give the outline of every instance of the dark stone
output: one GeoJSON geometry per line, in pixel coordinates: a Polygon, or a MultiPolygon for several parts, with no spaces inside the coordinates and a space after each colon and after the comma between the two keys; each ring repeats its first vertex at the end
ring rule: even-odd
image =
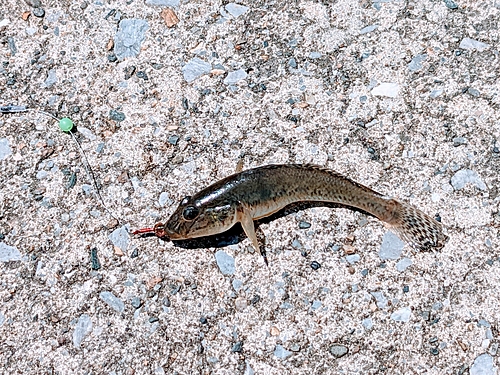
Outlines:
{"type": "Polygon", "coordinates": [[[32,14],[37,17],[39,18],[43,18],[45,14],[45,12],[43,8],[37,7],[33,9],[32,14]]]}
{"type": "Polygon", "coordinates": [[[310,265],[313,270],[318,270],[321,266],[321,264],[316,261],[312,261],[310,265]]]}
{"type": "Polygon", "coordinates": [[[109,115],[111,119],[117,122],[121,122],[125,120],[126,117],[124,113],[116,110],[110,110],[109,115]]]}
{"type": "Polygon", "coordinates": [[[129,66],[124,69],[125,77],[124,76],[125,80],[126,80],[130,79],[134,74],[136,70],[136,67],[132,65],[130,66],[129,66]]]}
{"type": "Polygon", "coordinates": [[[250,302],[251,305],[253,305],[257,304],[260,300],[261,299],[259,295],[254,295],[254,296],[250,302]]]}
{"type": "Polygon", "coordinates": [[[236,353],[242,352],[243,347],[243,343],[241,341],[237,341],[232,347],[231,352],[236,353]]]}
{"type": "Polygon", "coordinates": [[[208,321],[206,317],[201,317],[200,319],[200,323],[203,324],[207,324],[208,322],[208,321]]]}
{"type": "Polygon", "coordinates": [[[158,317],[150,317],[149,319],[149,323],[154,323],[160,320],[159,319],[158,317]]]}
{"type": "Polygon", "coordinates": [[[101,267],[101,265],[97,255],[97,247],[96,249],[95,247],[90,250],[90,254],[91,266],[93,270],[99,270],[101,267]]]}
{"type": "Polygon", "coordinates": [[[147,74],[143,71],[138,71],[136,74],[137,77],[142,79],[144,80],[148,80],[148,78],[147,74]]]}
{"type": "Polygon", "coordinates": [[[311,227],[311,224],[308,222],[303,221],[299,222],[299,228],[302,229],[307,229],[311,227]]]}

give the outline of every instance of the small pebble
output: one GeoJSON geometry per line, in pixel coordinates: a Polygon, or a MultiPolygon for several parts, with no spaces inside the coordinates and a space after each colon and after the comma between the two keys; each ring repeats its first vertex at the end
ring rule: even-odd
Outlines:
{"type": "Polygon", "coordinates": [[[451,184],[456,191],[460,190],[464,188],[466,184],[470,183],[476,186],[480,190],[485,191],[487,188],[485,184],[480,177],[475,171],[468,169],[462,169],[455,173],[451,179],[451,184]]]}
{"type": "Polygon", "coordinates": [[[433,348],[430,350],[431,354],[436,355],[440,354],[439,353],[439,349],[437,348],[433,348]]]}
{"type": "Polygon", "coordinates": [[[157,317],[151,317],[148,319],[149,323],[154,323],[159,321],[159,318],[157,317]]]}
{"type": "Polygon", "coordinates": [[[363,327],[367,330],[369,330],[373,328],[373,322],[372,318],[367,318],[362,321],[362,323],[363,327]]]}
{"type": "Polygon", "coordinates": [[[374,31],[380,26],[376,25],[369,25],[371,26],[367,26],[360,30],[359,34],[366,34],[374,31]]]}
{"type": "Polygon", "coordinates": [[[212,68],[210,63],[204,61],[197,57],[195,57],[182,67],[182,71],[184,79],[189,83],[202,76],[206,74],[209,74],[212,68]]]}
{"type": "Polygon", "coordinates": [[[235,259],[222,250],[220,250],[215,253],[216,262],[222,274],[227,275],[233,275],[235,272],[235,259]]]}
{"type": "Polygon", "coordinates": [[[240,341],[233,344],[231,351],[231,352],[235,353],[239,353],[242,352],[243,348],[243,342],[240,341]]]}
{"type": "Polygon", "coordinates": [[[405,243],[398,238],[393,232],[387,231],[384,235],[380,249],[378,254],[380,258],[384,260],[389,259],[398,259],[400,256],[404,247],[405,243]]]}
{"type": "Polygon", "coordinates": [[[17,248],[8,245],[3,242],[0,242],[0,262],[4,262],[15,261],[21,260],[21,254],[17,248]]]}
{"type": "Polygon", "coordinates": [[[37,7],[38,8],[34,8],[32,12],[33,15],[39,18],[43,18],[45,14],[45,12],[43,8],[37,7]]]}
{"type": "Polygon", "coordinates": [[[101,266],[97,253],[97,248],[93,247],[90,251],[91,268],[94,270],[98,270],[102,267],[101,266]]]}
{"type": "Polygon", "coordinates": [[[47,77],[42,85],[43,88],[49,88],[56,84],[58,80],[57,77],[56,69],[50,69],[48,72],[48,73],[47,77]]]}
{"type": "Polygon", "coordinates": [[[116,311],[120,313],[124,313],[125,306],[122,300],[117,297],[112,293],[108,291],[104,291],[100,293],[100,298],[116,311]]]}
{"type": "Polygon", "coordinates": [[[309,222],[301,221],[299,223],[299,228],[302,229],[307,229],[311,227],[311,224],[309,222]]]}
{"type": "Polygon", "coordinates": [[[121,122],[125,120],[126,117],[124,113],[116,110],[110,110],[109,115],[110,119],[111,119],[117,122],[121,122]]]}
{"type": "Polygon", "coordinates": [[[475,358],[473,365],[470,367],[469,374],[472,375],[497,375],[497,368],[494,364],[493,356],[485,353],[475,358]]]}
{"type": "Polygon", "coordinates": [[[317,270],[321,267],[320,263],[316,262],[318,261],[312,261],[310,265],[313,270],[317,270]]]}
{"type": "Polygon", "coordinates": [[[249,9],[248,7],[234,3],[230,3],[225,6],[226,11],[232,16],[236,18],[242,15],[248,11],[249,9]]]}
{"type": "Polygon", "coordinates": [[[147,31],[149,27],[147,20],[137,19],[124,19],[120,21],[118,31],[115,35],[114,40],[114,52],[118,59],[122,60],[128,57],[136,57],[139,53],[147,31]]]}
{"type": "Polygon", "coordinates": [[[445,5],[450,9],[452,9],[453,10],[458,8],[458,5],[452,0],[444,0],[445,5]]]}
{"type": "Polygon", "coordinates": [[[133,297],[131,301],[131,304],[134,308],[138,309],[141,305],[142,304],[140,298],[138,297],[133,297]]]}
{"type": "Polygon", "coordinates": [[[410,320],[411,314],[411,309],[408,307],[404,307],[396,311],[391,314],[391,319],[395,321],[406,322],[408,322],[410,320]]]}
{"type": "Polygon", "coordinates": [[[5,159],[12,154],[12,151],[10,147],[9,142],[7,138],[0,138],[0,161],[5,159]]]}
{"type": "Polygon", "coordinates": [[[408,293],[409,291],[409,286],[407,285],[406,284],[403,288],[403,293],[408,293]]]}
{"type": "Polygon", "coordinates": [[[399,86],[397,83],[393,83],[389,82],[390,83],[382,83],[379,85],[373,88],[371,92],[373,96],[382,96],[391,98],[395,98],[398,97],[399,93],[399,86]]]}
{"type": "Polygon", "coordinates": [[[238,69],[240,70],[233,71],[228,73],[228,74],[224,80],[224,84],[229,85],[235,84],[241,80],[245,79],[247,77],[247,73],[242,69],[238,69]]]}
{"type": "Polygon", "coordinates": [[[113,231],[109,236],[109,238],[113,244],[115,246],[119,248],[125,253],[129,245],[129,241],[130,237],[129,235],[128,226],[125,225],[113,231]]]}
{"type": "Polygon", "coordinates": [[[78,349],[81,345],[86,336],[87,336],[92,332],[93,328],[92,322],[90,317],[86,314],[82,314],[79,318],[76,325],[75,330],[73,333],[73,345],[78,349]]]}
{"type": "Polygon", "coordinates": [[[405,271],[408,267],[412,265],[412,260],[409,258],[405,258],[407,257],[403,258],[396,263],[396,269],[400,272],[401,272],[405,271]]]}
{"type": "Polygon", "coordinates": [[[418,54],[420,55],[416,55],[408,65],[408,69],[413,72],[415,72],[421,70],[423,66],[422,65],[423,62],[427,59],[427,55],[425,54],[418,54]]]}
{"type": "Polygon", "coordinates": [[[348,353],[348,349],[346,346],[339,344],[335,344],[331,346],[329,350],[332,355],[337,358],[340,358],[344,356],[348,353]]]}
{"type": "Polygon", "coordinates": [[[173,135],[168,138],[168,142],[173,145],[177,145],[178,142],[180,138],[178,137],[180,136],[173,135]]]}
{"type": "Polygon", "coordinates": [[[358,254],[355,254],[351,255],[347,255],[346,258],[347,262],[351,264],[353,264],[359,262],[360,258],[360,255],[358,254]]]}
{"type": "Polygon", "coordinates": [[[143,71],[138,71],[136,74],[137,77],[144,80],[148,80],[148,78],[147,74],[143,71]]]}
{"type": "Polygon", "coordinates": [[[293,354],[292,352],[287,350],[281,345],[276,345],[274,352],[274,355],[279,358],[281,359],[285,359],[293,354]]]}
{"type": "Polygon", "coordinates": [[[145,4],[149,5],[163,7],[170,7],[175,8],[179,6],[180,2],[180,0],[146,0],[145,4]]]}
{"type": "Polygon", "coordinates": [[[481,42],[470,38],[464,38],[460,43],[459,48],[464,49],[482,51],[490,47],[490,45],[481,42]]]}

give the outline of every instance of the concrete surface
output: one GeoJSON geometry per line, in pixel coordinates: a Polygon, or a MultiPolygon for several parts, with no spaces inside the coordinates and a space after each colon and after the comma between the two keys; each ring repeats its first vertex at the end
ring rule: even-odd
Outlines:
{"type": "Polygon", "coordinates": [[[141,1],[48,1],[27,1],[3,0],[0,5],[0,105],[24,105],[74,120],[79,139],[113,220],[94,193],[85,163],[70,135],[62,133],[53,119],[37,111],[0,115],[0,361],[4,374],[467,374],[497,374],[500,283],[498,189],[500,126],[498,1],[369,1],[247,1],[237,4],[218,1],[147,1],[170,4],[179,22],[161,6],[148,5],[141,1]],[[405,247],[399,259],[380,259],[379,252],[385,230],[378,220],[343,209],[310,208],[260,226],[266,236],[269,267],[251,249],[248,240],[220,248],[184,248],[152,238],[131,238],[126,232],[165,220],[183,197],[233,172],[241,156],[246,168],[276,162],[313,163],[328,166],[379,191],[409,202],[432,215],[439,214],[451,240],[441,251],[419,252],[405,247]],[[120,19],[147,20],[137,56],[119,59],[112,48],[120,19]]]}

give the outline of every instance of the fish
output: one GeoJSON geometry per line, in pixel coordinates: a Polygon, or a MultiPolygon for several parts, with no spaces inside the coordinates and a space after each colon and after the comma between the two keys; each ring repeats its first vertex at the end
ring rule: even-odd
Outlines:
{"type": "Polygon", "coordinates": [[[160,238],[170,240],[185,240],[219,234],[228,230],[238,223],[256,250],[261,252],[267,260],[257,238],[254,221],[270,216],[293,204],[305,202],[317,202],[338,204],[344,207],[363,211],[382,221],[387,228],[395,233],[405,242],[418,249],[442,248],[449,238],[444,234],[442,224],[420,210],[408,204],[382,194],[347,177],[330,169],[310,164],[271,164],[250,169],[230,175],[192,195],[184,197],[175,211],[165,223],[156,223],[153,228],[138,229],[133,234],[153,233],[160,238]]]}

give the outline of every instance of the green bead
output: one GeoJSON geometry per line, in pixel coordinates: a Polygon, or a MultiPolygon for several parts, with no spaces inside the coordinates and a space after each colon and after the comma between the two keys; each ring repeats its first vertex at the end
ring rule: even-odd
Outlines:
{"type": "Polygon", "coordinates": [[[73,127],[73,123],[71,119],[67,118],[62,118],[59,122],[59,126],[61,130],[66,132],[70,131],[73,127]]]}

